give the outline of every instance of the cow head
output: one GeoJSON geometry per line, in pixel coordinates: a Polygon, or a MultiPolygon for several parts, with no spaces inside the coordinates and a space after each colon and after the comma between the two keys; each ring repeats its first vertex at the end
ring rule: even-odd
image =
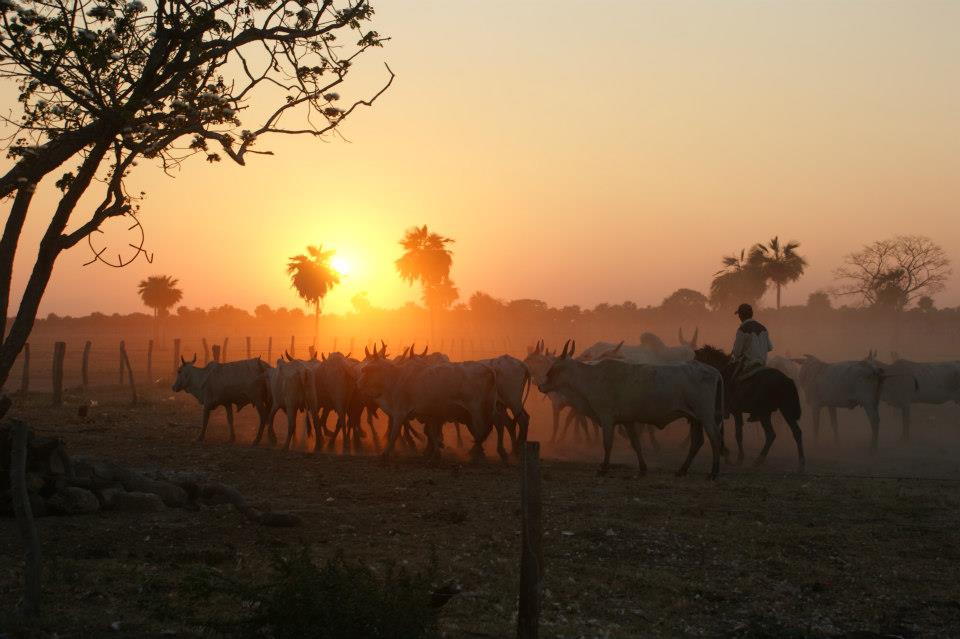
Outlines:
{"type": "Polygon", "coordinates": [[[364,364],[357,380],[357,388],[364,397],[376,398],[382,396],[392,387],[397,375],[397,364],[387,359],[379,358],[369,360],[364,364]]]}
{"type": "Polygon", "coordinates": [[[178,392],[186,389],[190,386],[190,381],[193,375],[193,371],[196,369],[195,365],[197,358],[196,353],[189,362],[181,356],[181,364],[178,369],[177,376],[171,390],[178,392]]]}
{"type": "Polygon", "coordinates": [[[538,387],[542,393],[548,393],[560,390],[560,386],[569,373],[578,363],[574,360],[575,348],[575,341],[569,339],[565,344],[562,353],[553,363],[547,371],[543,383],[538,383],[538,387]]]}
{"type": "Polygon", "coordinates": [[[694,334],[689,342],[685,340],[682,327],[678,329],[679,344],[690,347],[692,350],[696,351],[698,347],[698,334],[699,328],[695,327],[694,334]]]}
{"type": "Polygon", "coordinates": [[[528,354],[524,362],[534,382],[538,385],[546,381],[546,374],[556,359],[556,356],[548,351],[545,347],[543,340],[539,340],[536,346],[532,348],[528,348],[528,354]]]}

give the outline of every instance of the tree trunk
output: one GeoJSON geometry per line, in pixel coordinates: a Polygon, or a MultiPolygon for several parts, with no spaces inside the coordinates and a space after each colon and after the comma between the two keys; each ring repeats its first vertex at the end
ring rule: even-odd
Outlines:
{"type": "Polygon", "coordinates": [[[32,617],[38,614],[41,589],[40,543],[36,526],[34,522],[27,488],[26,477],[28,430],[26,424],[18,420],[13,420],[11,426],[11,452],[10,475],[11,497],[16,515],[17,524],[25,551],[24,592],[22,611],[25,616],[32,617]]]}
{"type": "Polygon", "coordinates": [[[776,287],[776,292],[777,310],[780,310],[781,306],[781,284],[777,282],[776,287]]]}
{"type": "Polygon", "coordinates": [[[315,316],[314,329],[313,346],[316,347],[318,343],[319,329],[319,314],[320,310],[319,299],[315,301],[315,316]]]}

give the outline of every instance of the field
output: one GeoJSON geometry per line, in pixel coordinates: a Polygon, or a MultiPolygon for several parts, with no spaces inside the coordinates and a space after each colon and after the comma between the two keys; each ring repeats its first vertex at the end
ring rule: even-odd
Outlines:
{"type": "MultiPolygon", "coordinates": [[[[666,637],[670,636],[787,637],[960,636],[960,416],[953,406],[919,411],[913,443],[896,446],[897,430],[887,412],[879,455],[866,453],[867,429],[858,415],[841,413],[841,446],[809,440],[807,473],[796,475],[793,441],[782,427],[766,468],[723,466],[719,481],[705,481],[709,452],[704,448],[687,479],[672,476],[682,459],[683,425],[675,423],[660,435],[661,451],[645,448],[651,474],[637,478],[626,441],[617,438],[617,466],[610,477],[597,477],[598,447],[546,446],[543,466],[545,582],[542,637],[666,637]]],[[[213,419],[206,446],[195,443],[200,410],[191,399],[159,388],[149,389],[140,405],[131,408],[125,393],[103,390],[87,418],[76,417],[80,396],[68,395],[65,408],[49,409],[49,395],[37,394],[23,400],[13,411],[41,432],[64,437],[71,454],[119,462],[135,468],[195,471],[236,487],[257,505],[297,512],[305,522],[300,528],[273,529],[246,522],[228,506],[144,514],[112,513],[38,520],[45,562],[45,601],[39,636],[82,637],[215,636],[215,621],[239,614],[235,602],[194,597],[183,584],[205,570],[255,583],[269,571],[273,557],[308,546],[317,560],[341,554],[380,568],[394,561],[423,570],[437,557],[437,581],[457,580],[464,590],[441,610],[441,628],[450,637],[513,637],[519,551],[519,468],[500,464],[489,441],[485,464],[465,464],[452,444],[438,468],[407,456],[383,466],[375,456],[251,449],[252,413],[241,413],[238,444],[227,444],[223,414],[213,419]]],[[[12,607],[18,596],[20,559],[14,522],[0,519],[0,632],[13,626],[12,607]]],[[[546,405],[534,392],[532,438],[549,439],[546,405]]],[[[747,425],[748,461],[758,448],[758,435],[747,425]]]]}

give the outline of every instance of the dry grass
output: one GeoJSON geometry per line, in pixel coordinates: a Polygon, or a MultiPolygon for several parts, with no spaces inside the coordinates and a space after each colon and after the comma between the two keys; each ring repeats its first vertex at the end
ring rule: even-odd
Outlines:
{"type": "MultiPolygon", "coordinates": [[[[939,431],[916,429],[922,441],[908,449],[893,449],[888,429],[880,457],[870,458],[859,448],[866,432],[858,421],[844,433],[845,449],[810,447],[807,475],[795,476],[793,442],[782,432],[766,469],[723,467],[720,481],[705,481],[706,451],[697,459],[692,477],[677,480],[671,473],[681,460],[679,425],[659,453],[647,452],[651,475],[636,479],[623,441],[617,443],[623,465],[606,479],[595,476],[597,450],[547,450],[543,479],[546,576],[542,635],[551,637],[642,636],[818,637],[864,632],[905,636],[960,636],[960,474],[955,410],[936,413],[939,431]],[[915,479],[874,479],[874,474],[927,477],[915,479]]],[[[445,606],[439,622],[446,636],[513,636],[519,573],[518,471],[493,460],[479,466],[462,465],[452,458],[437,468],[406,458],[383,466],[373,456],[316,455],[212,442],[202,447],[194,442],[199,411],[192,402],[156,391],[150,400],[133,409],[106,395],[84,420],[72,408],[48,409],[42,396],[29,399],[15,410],[41,430],[64,436],[72,453],[121,462],[135,468],[198,471],[239,488],[253,503],[298,512],[306,523],[298,529],[268,529],[246,522],[228,506],[142,515],[114,513],[39,520],[45,563],[45,616],[35,629],[39,636],[216,636],[212,620],[243,613],[229,597],[199,598],[188,585],[211,571],[251,583],[266,577],[276,554],[295,554],[305,544],[320,561],[341,554],[380,569],[392,562],[426,569],[433,554],[439,559],[438,580],[456,579],[465,591],[445,606]]],[[[0,616],[0,630],[16,627],[11,611],[19,588],[19,560],[14,523],[0,520],[0,616]]],[[[537,428],[547,421],[540,400],[531,400],[537,428]]],[[[217,442],[226,439],[220,416],[208,433],[217,442]]],[[[249,441],[253,424],[243,420],[241,430],[249,441]]]]}

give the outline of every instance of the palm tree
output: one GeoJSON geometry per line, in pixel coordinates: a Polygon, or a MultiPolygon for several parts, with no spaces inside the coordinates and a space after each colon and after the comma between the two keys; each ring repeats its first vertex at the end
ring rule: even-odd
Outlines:
{"type": "Polygon", "coordinates": [[[455,288],[450,280],[449,276],[452,265],[452,252],[447,246],[455,241],[429,231],[427,225],[408,229],[400,243],[404,250],[403,254],[395,263],[401,278],[412,286],[416,281],[422,285],[424,301],[427,305],[430,312],[431,330],[431,340],[435,341],[434,329],[437,310],[452,303],[457,297],[455,288]]]}
{"type": "Polygon", "coordinates": [[[151,276],[139,283],[138,288],[138,293],[145,305],[154,310],[154,340],[159,343],[160,333],[160,319],[161,313],[166,314],[168,310],[182,299],[183,293],[181,289],[177,288],[178,280],[169,276],[151,276]]]}
{"type": "Polygon", "coordinates": [[[781,288],[787,284],[798,280],[803,274],[807,263],[805,259],[796,252],[800,242],[792,241],[782,245],[777,237],[773,237],[768,244],[756,244],[750,251],[749,261],[756,265],[760,268],[765,280],[775,283],[776,289],[777,309],[781,308],[781,288]]]}
{"type": "Polygon", "coordinates": [[[302,254],[291,257],[286,269],[291,281],[291,285],[305,302],[313,305],[315,318],[313,345],[318,343],[320,303],[333,287],[340,283],[340,277],[330,264],[334,251],[324,251],[321,245],[307,247],[307,255],[302,254]]]}
{"type": "Polygon", "coordinates": [[[734,254],[722,258],[723,268],[715,274],[710,286],[710,305],[716,309],[724,309],[731,308],[742,302],[755,303],[766,292],[766,280],[758,264],[749,259],[745,249],[740,251],[740,255],[734,254]]]}

